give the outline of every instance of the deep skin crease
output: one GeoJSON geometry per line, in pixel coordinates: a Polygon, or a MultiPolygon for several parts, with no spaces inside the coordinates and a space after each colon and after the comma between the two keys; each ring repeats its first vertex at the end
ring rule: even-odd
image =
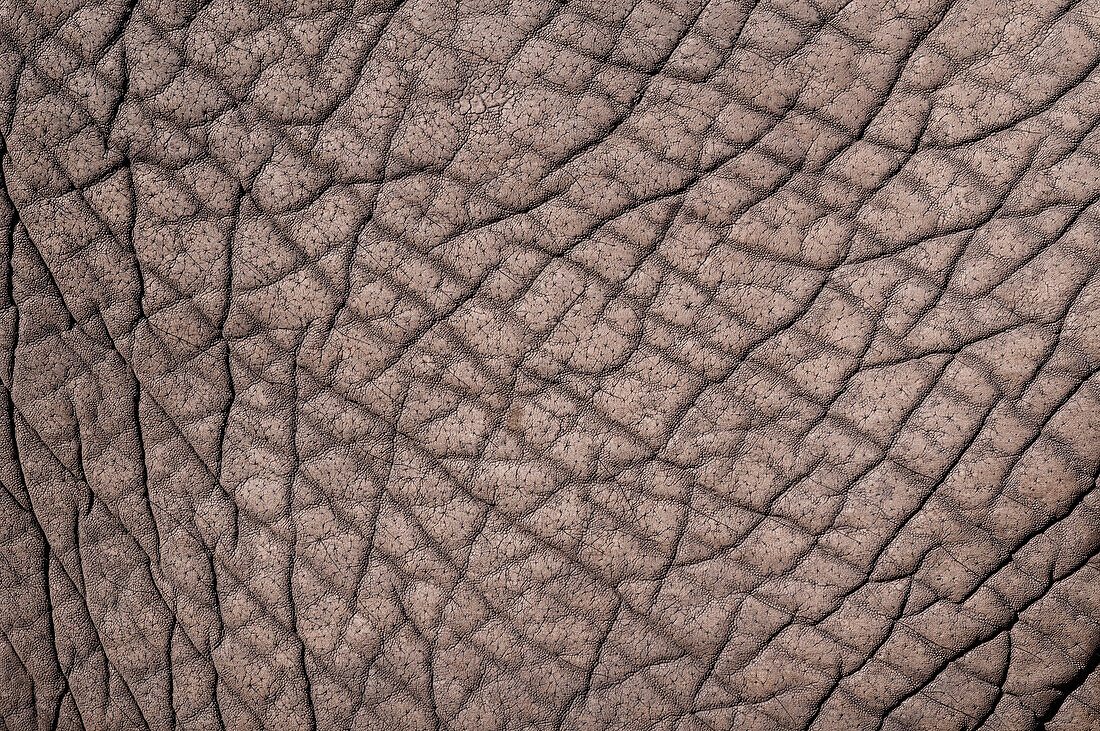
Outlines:
{"type": "Polygon", "coordinates": [[[0,729],[456,730],[1100,730],[1100,73],[1100,1],[1006,0],[380,0],[0,0],[0,670],[0,729]]]}

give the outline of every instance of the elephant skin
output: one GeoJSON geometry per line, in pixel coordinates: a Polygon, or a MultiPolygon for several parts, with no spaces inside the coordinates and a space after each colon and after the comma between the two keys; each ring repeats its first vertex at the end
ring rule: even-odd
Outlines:
{"type": "Polygon", "coordinates": [[[550,730],[1093,730],[1100,722],[1100,1],[999,0],[0,0],[0,729],[550,730]]]}

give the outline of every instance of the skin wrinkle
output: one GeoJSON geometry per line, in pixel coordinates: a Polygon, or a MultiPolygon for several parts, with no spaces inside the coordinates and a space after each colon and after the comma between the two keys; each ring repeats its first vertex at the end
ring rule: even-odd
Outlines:
{"type": "Polygon", "coordinates": [[[697,0],[626,3],[466,0],[127,1],[15,0],[0,5],[0,334],[5,418],[0,422],[0,729],[1056,729],[1100,729],[1100,256],[1096,157],[1100,10],[1096,2],[697,0]]]}

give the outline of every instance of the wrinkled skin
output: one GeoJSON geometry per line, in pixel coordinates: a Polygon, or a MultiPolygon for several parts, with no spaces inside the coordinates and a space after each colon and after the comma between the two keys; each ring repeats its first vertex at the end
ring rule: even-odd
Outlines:
{"type": "Polygon", "coordinates": [[[0,0],[0,130],[2,137],[0,348],[0,708],[3,729],[1100,729],[1100,208],[1100,2],[735,0],[542,1],[144,0],[130,6],[79,0],[0,0]]]}

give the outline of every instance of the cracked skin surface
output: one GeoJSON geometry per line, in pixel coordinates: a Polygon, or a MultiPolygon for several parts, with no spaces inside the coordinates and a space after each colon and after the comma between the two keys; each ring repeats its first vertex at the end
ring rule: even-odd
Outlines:
{"type": "Polygon", "coordinates": [[[589,0],[286,0],[0,1],[0,274],[0,726],[4,729],[1100,729],[1100,129],[1100,3],[1039,1],[589,0]]]}

